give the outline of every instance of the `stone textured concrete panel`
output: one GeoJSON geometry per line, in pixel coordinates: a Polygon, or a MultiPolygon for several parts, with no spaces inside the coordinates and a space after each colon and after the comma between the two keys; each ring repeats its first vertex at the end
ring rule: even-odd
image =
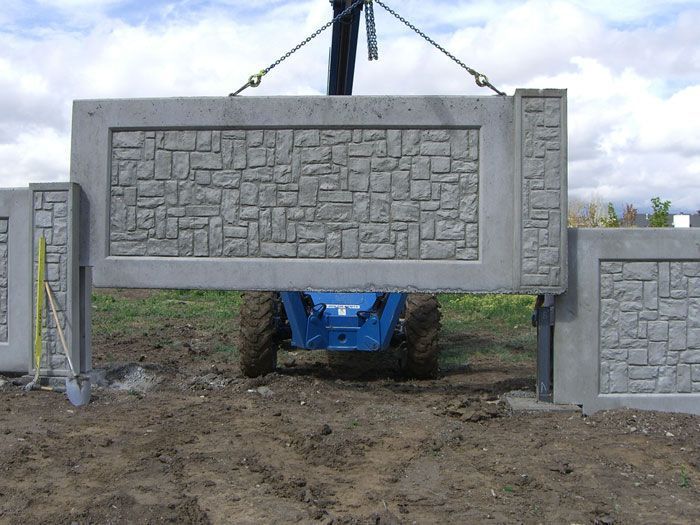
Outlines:
{"type": "Polygon", "coordinates": [[[9,225],[9,219],[0,217],[0,343],[7,342],[8,338],[8,246],[9,235],[8,231],[9,225]]]}
{"type": "Polygon", "coordinates": [[[524,96],[520,105],[522,128],[521,139],[521,186],[522,198],[521,207],[522,233],[521,256],[521,282],[524,287],[557,286],[560,282],[560,274],[563,258],[567,257],[562,248],[562,237],[565,233],[566,223],[566,189],[561,178],[566,170],[566,137],[564,129],[565,100],[559,97],[524,96]]]}
{"type": "Polygon", "coordinates": [[[664,229],[601,229],[597,230],[569,230],[570,270],[570,289],[556,300],[554,397],[556,402],[582,404],[585,412],[624,406],[637,408],[700,413],[700,304],[700,231],[664,229]]]}
{"type": "Polygon", "coordinates": [[[216,257],[262,257],[478,260],[479,132],[475,129],[292,129],[262,130],[174,130],[114,132],[112,138],[110,209],[110,254],[116,256],[216,257]]]}
{"type": "MultiPolygon", "coordinates": [[[[82,369],[87,369],[82,349],[81,318],[84,314],[81,304],[78,236],[80,194],[77,185],[68,183],[30,184],[32,207],[31,253],[35,277],[38,263],[38,253],[37,249],[39,238],[44,235],[46,242],[46,257],[45,280],[51,288],[55,300],[58,318],[67,342],[73,363],[82,369]]],[[[41,375],[48,376],[54,375],[61,376],[69,374],[69,366],[59,338],[59,333],[46,298],[43,316],[43,349],[41,366],[41,375]]],[[[33,277],[31,287],[33,305],[36,299],[36,283],[33,277]]],[[[85,306],[89,309],[89,301],[85,306]]]]}
{"type": "Polygon", "coordinates": [[[700,374],[691,375],[692,365],[700,363],[700,318],[692,313],[700,313],[700,290],[695,286],[700,277],[700,261],[600,261],[600,393],[628,393],[632,394],[669,393],[700,393],[700,374]],[[664,290],[659,287],[660,276],[667,285],[664,290]]]}
{"type": "MultiPolygon", "coordinates": [[[[55,300],[58,318],[64,333],[68,330],[67,319],[67,304],[70,297],[68,293],[69,288],[68,277],[70,270],[69,229],[68,206],[69,194],[68,189],[46,189],[48,190],[34,189],[33,194],[33,241],[34,276],[36,275],[38,260],[37,246],[40,237],[44,236],[46,240],[46,266],[45,281],[51,287],[55,300]]],[[[59,338],[58,330],[50,309],[46,308],[43,318],[43,343],[42,368],[65,370],[68,366],[59,338]]],[[[32,296],[36,302],[36,283],[35,281],[32,296]]],[[[48,299],[44,302],[48,307],[48,299]]]]}
{"type": "Polygon", "coordinates": [[[96,286],[173,287],[249,289],[397,290],[558,293],[566,289],[566,237],[562,233],[566,193],[566,92],[553,90],[521,90],[513,97],[295,97],[78,101],[74,107],[71,177],[84,191],[80,265],[92,267],[96,286]]]}

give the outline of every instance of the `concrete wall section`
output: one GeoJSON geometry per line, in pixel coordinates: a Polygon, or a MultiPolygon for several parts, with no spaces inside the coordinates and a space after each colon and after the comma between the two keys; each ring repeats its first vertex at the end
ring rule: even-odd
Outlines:
{"type": "MultiPolygon", "coordinates": [[[[80,287],[78,259],[79,190],[76,184],[30,184],[33,206],[32,215],[32,254],[35,276],[38,262],[37,246],[39,238],[43,235],[46,240],[46,268],[45,279],[53,291],[60,324],[65,336],[74,363],[80,363],[80,287]]],[[[69,369],[64,350],[61,345],[57,328],[46,298],[46,307],[43,317],[44,328],[43,337],[43,352],[41,368],[41,375],[66,375],[69,369]]],[[[32,289],[32,298],[36,298],[36,284],[33,278],[32,289]]]]}
{"type": "Polygon", "coordinates": [[[565,92],[527,90],[510,97],[301,97],[80,101],[74,105],[71,181],[79,182],[84,193],[80,265],[92,266],[95,286],[170,287],[249,289],[397,290],[556,293],[565,290],[565,235],[557,252],[556,195],[560,212],[565,206],[565,162],[559,164],[559,171],[524,171],[518,156],[532,141],[537,166],[557,167],[547,152],[556,152],[565,159],[565,92]],[[530,119],[539,102],[526,103],[528,111],[518,116],[514,107],[525,98],[542,100],[542,112],[530,119]],[[521,265],[530,277],[521,279],[521,265]],[[527,221],[520,215],[526,205],[527,221]],[[551,179],[559,175],[558,188],[551,179]]]}
{"type": "Polygon", "coordinates": [[[636,408],[700,413],[700,231],[660,229],[614,229],[576,230],[569,230],[570,287],[567,293],[557,298],[555,337],[555,376],[554,394],[556,402],[583,404],[585,412],[624,406],[636,408]]]}
{"type": "Polygon", "coordinates": [[[566,268],[566,249],[562,239],[566,239],[567,195],[566,191],[567,159],[566,100],[558,90],[537,91],[533,90],[522,90],[516,96],[516,147],[520,149],[516,154],[516,167],[518,171],[516,196],[520,196],[520,222],[521,230],[520,247],[521,281],[522,289],[540,292],[549,290],[553,293],[559,293],[566,288],[566,274],[561,274],[562,268],[566,268]]]}
{"type": "Polygon", "coordinates": [[[5,217],[0,217],[0,343],[6,343],[8,339],[8,257],[9,253],[8,248],[9,235],[8,234],[9,220],[5,217]]]}
{"type": "Polygon", "coordinates": [[[370,259],[478,259],[478,238],[479,132],[475,129],[294,129],[262,130],[191,130],[114,132],[112,136],[110,254],[114,256],[274,257],[370,259]]]}
{"type": "Polygon", "coordinates": [[[0,189],[0,372],[24,372],[28,370],[30,361],[32,306],[31,293],[31,278],[32,270],[30,246],[31,240],[30,230],[31,220],[31,192],[27,189],[0,189]]]}

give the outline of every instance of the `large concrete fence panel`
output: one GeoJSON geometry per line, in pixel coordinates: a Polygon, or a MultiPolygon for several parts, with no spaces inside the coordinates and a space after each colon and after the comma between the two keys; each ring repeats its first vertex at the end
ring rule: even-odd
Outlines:
{"type": "Polygon", "coordinates": [[[74,109],[71,179],[81,185],[85,195],[82,220],[81,265],[93,267],[96,286],[225,288],[234,289],[417,290],[429,291],[560,292],[566,288],[566,100],[564,91],[521,90],[513,97],[239,97],[233,98],[76,101],[74,109]]]}
{"type": "Polygon", "coordinates": [[[571,229],[569,233],[570,270],[569,291],[556,299],[554,394],[556,402],[582,404],[586,413],[602,409],[624,407],[687,412],[700,414],[700,231],[693,229],[571,229]]]}

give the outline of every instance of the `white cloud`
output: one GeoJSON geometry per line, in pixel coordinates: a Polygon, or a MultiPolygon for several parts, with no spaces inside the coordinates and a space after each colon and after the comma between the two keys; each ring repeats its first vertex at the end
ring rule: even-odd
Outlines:
{"type": "Polygon", "coordinates": [[[69,167],[68,147],[70,142],[69,133],[60,133],[48,127],[44,128],[30,129],[19,133],[13,142],[0,144],[0,186],[10,187],[17,186],[24,186],[29,182],[50,182],[62,180],[66,180],[69,167]]]}
{"type": "Polygon", "coordinates": [[[579,7],[602,16],[611,21],[623,23],[630,23],[639,21],[648,18],[675,12],[676,11],[688,7],[697,7],[697,2],[692,0],[617,0],[613,1],[607,0],[573,0],[579,7]]]}
{"type": "MultiPolygon", "coordinates": [[[[700,111],[696,102],[700,94],[700,12],[694,2],[678,1],[613,2],[572,0],[488,1],[386,1],[468,64],[485,73],[499,87],[511,93],[517,87],[563,87],[569,89],[570,193],[580,196],[595,193],[604,199],[646,206],[651,196],[658,194],[673,201],[674,209],[700,209],[700,111]]],[[[10,20],[0,35],[0,185],[68,178],[70,102],[77,98],[225,95],[240,86],[249,75],[272,62],[327,20],[332,13],[327,0],[312,0],[292,4],[280,0],[234,1],[178,1],[143,4],[104,0],[44,0],[22,2],[7,0],[7,8],[0,18],[10,20]],[[31,4],[35,12],[20,9],[31,4]],[[128,9],[119,19],[113,14],[128,9]]],[[[381,61],[370,63],[365,60],[364,27],[360,37],[355,88],[357,94],[484,94],[465,73],[379,7],[375,5],[381,61]]],[[[247,90],[246,95],[317,94],[325,92],[330,29],[273,70],[257,90],[247,90]]]]}

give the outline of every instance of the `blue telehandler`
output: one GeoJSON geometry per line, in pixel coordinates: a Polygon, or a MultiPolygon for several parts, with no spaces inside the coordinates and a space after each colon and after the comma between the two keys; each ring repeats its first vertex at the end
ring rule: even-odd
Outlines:
{"type": "MultiPolygon", "coordinates": [[[[345,352],[350,351],[378,352],[399,345],[405,350],[405,357],[402,361],[405,374],[410,377],[421,378],[435,377],[438,370],[440,315],[439,304],[434,294],[378,293],[338,293],[307,291],[244,292],[240,315],[239,349],[241,370],[245,376],[254,377],[273,372],[276,366],[278,348],[289,339],[292,346],[301,349],[345,352]]],[[[362,3],[349,0],[333,0],[334,17],[327,94],[331,96],[352,94],[355,63],[362,3]]],[[[367,282],[374,281],[368,274],[367,282]]]]}

